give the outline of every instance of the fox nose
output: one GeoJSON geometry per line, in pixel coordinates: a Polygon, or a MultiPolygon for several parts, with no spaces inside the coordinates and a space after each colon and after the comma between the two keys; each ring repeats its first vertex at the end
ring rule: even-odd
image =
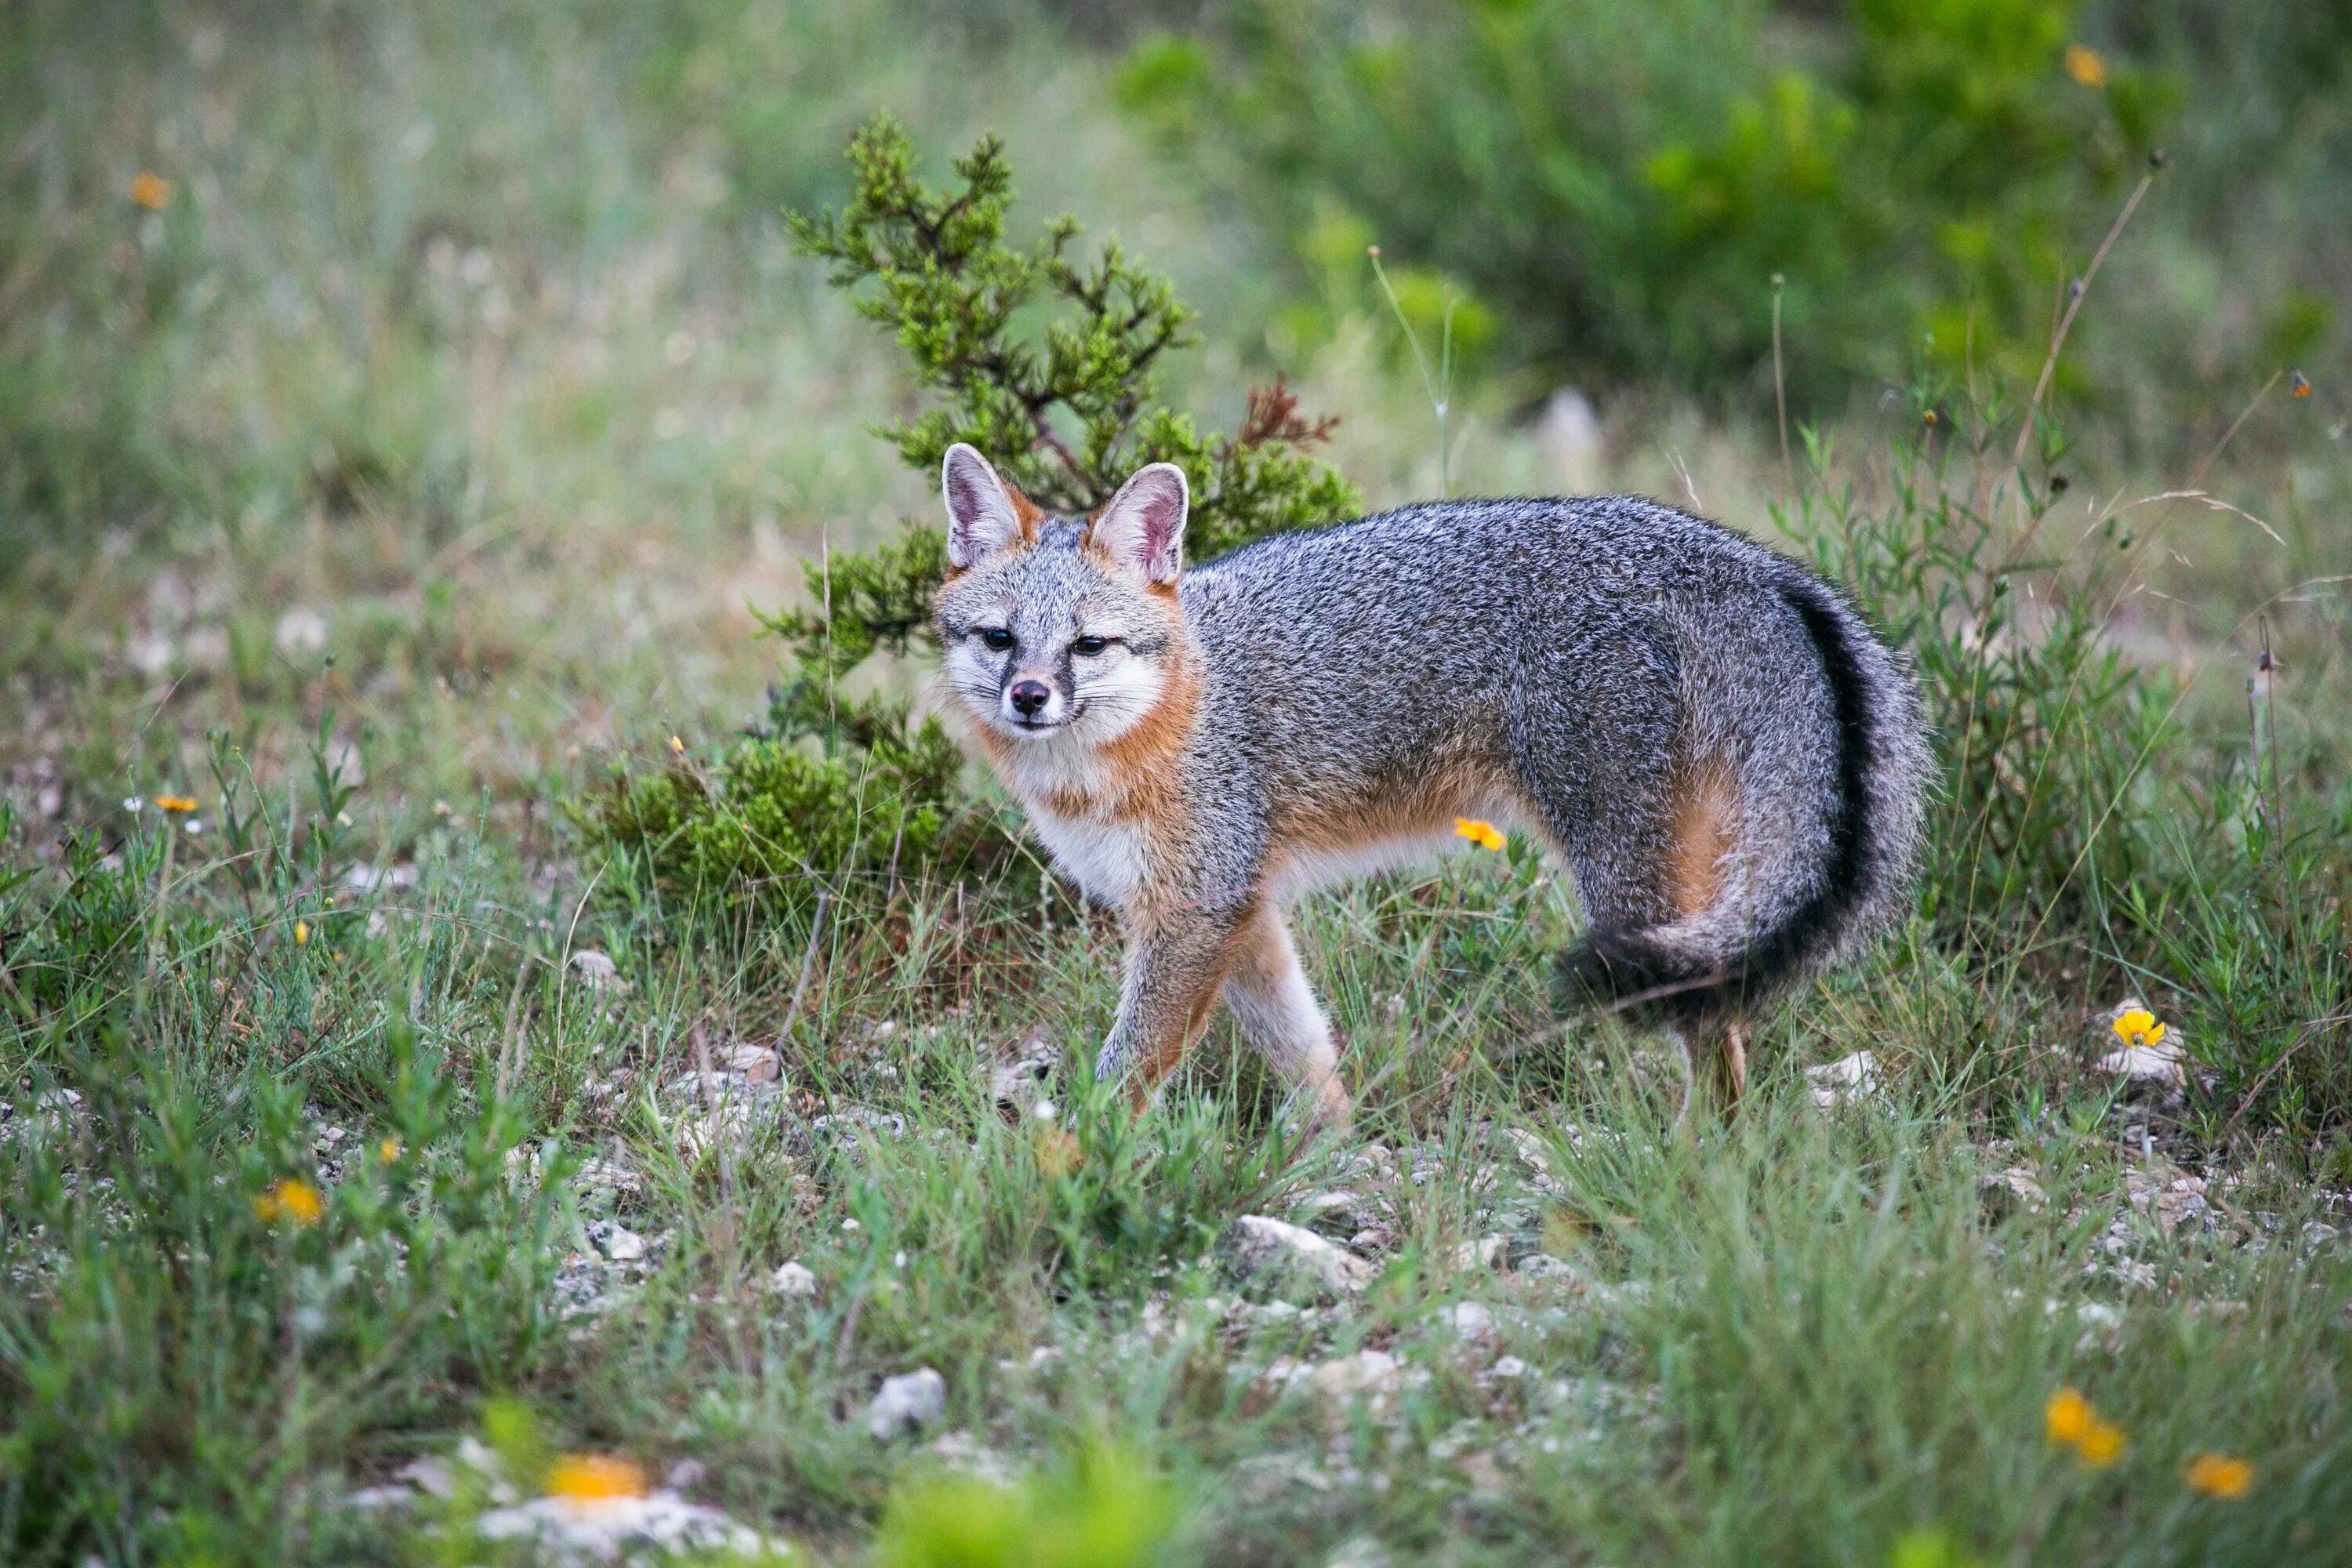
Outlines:
{"type": "Polygon", "coordinates": [[[1051,699],[1051,689],[1043,682],[1034,679],[1024,679],[1014,683],[1008,692],[1009,699],[1017,714],[1024,718],[1033,718],[1045,710],[1051,699]]]}

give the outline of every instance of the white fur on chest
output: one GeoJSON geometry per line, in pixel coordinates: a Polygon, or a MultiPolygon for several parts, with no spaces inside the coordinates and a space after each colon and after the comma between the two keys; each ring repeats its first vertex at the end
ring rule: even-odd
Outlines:
{"type": "Polygon", "coordinates": [[[1058,866],[1093,899],[1107,905],[1122,905],[1143,879],[1146,867],[1141,825],[1064,818],[1034,805],[1029,813],[1032,825],[1058,866]]]}

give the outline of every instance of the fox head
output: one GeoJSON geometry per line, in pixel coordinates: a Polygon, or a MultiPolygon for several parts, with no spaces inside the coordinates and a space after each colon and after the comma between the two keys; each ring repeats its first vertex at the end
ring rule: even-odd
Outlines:
{"type": "Polygon", "coordinates": [[[1048,517],[1002,479],[975,448],[960,443],[947,451],[942,466],[950,573],[933,605],[947,684],[988,734],[1024,747],[1049,742],[1099,746],[1129,731],[1155,710],[1185,667],[1189,646],[1176,595],[1189,491],[1181,469],[1164,462],[1143,467],[1090,521],[1048,517]]]}

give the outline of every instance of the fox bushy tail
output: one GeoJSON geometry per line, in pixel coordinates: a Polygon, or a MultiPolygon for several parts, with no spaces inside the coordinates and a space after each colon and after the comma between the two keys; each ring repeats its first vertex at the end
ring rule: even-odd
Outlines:
{"type": "Polygon", "coordinates": [[[1842,951],[1896,916],[1916,856],[1929,770],[1916,690],[1905,671],[1836,590],[1793,565],[1777,586],[1818,653],[1836,732],[1825,850],[1812,868],[1752,868],[1758,879],[1774,884],[1670,923],[1593,930],[1559,958],[1553,994],[1562,1012],[1614,1012],[1643,1026],[1670,1026],[1751,1010],[1810,974],[1842,951]]]}

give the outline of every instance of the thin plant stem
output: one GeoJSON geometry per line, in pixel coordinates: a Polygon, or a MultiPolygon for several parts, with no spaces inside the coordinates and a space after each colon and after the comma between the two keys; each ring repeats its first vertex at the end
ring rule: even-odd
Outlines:
{"type": "Polygon", "coordinates": [[[1775,391],[1779,439],[1784,471],[1784,484],[1787,493],[1793,496],[1796,489],[1788,426],[1782,347],[1781,319],[1784,277],[1776,271],[1771,277],[1771,330],[1775,391]]]}
{"type": "MultiPolygon", "coordinates": [[[[2157,170],[2150,168],[2139,180],[2095,253],[2090,265],[2076,284],[2054,330],[2049,350],[2021,420],[2010,467],[2013,477],[2019,476],[2036,425],[2037,415],[2049,390],[2063,347],[2093,280],[2154,181],[2157,170]]],[[[2037,516],[2022,533],[2004,564],[2011,563],[2040,521],[2037,516]]],[[[2018,497],[2022,504],[2021,479],[2018,497]]]]}
{"type": "Polygon", "coordinates": [[[1433,377],[1424,352],[1382,265],[1379,247],[1369,247],[1367,252],[1379,283],[1410,347],[1437,423],[1439,449],[1440,499],[1450,499],[1450,443],[1448,433],[1450,379],[1450,334],[1453,302],[1449,301],[1444,326],[1445,342],[1442,349],[1444,378],[1433,377]]]}

